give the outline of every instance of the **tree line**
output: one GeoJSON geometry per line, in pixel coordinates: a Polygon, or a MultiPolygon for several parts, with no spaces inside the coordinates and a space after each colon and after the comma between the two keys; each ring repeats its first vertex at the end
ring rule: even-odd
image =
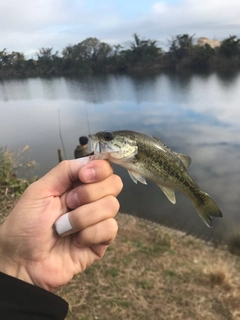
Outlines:
{"type": "Polygon", "coordinates": [[[0,51],[0,77],[28,76],[53,75],[87,74],[111,73],[127,72],[149,70],[178,69],[213,69],[235,67],[239,67],[240,63],[240,39],[235,36],[230,36],[222,41],[219,47],[213,48],[208,44],[202,46],[194,44],[193,37],[187,34],[178,35],[172,38],[169,42],[169,50],[165,51],[157,45],[157,41],[149,39],[141,39],[139,35],[135,33],[129,47],[125,48],[121,45],[116,45],[112,46],[95,38],[90,37],[75,45],[69,45],[64,48],[61,53],[53,51],[53,48],[41,48],[36,54],[36,58],[26,59],[23,53],[13,51],[9,53],[6,48],[0,51]]]}

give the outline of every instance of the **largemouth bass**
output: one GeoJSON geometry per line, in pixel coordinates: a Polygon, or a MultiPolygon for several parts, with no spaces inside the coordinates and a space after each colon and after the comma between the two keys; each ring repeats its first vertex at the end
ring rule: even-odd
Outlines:
{"type": "Polygon", "coordinates": [[[140,182],[147,185],[146,178],[156,183],[161,189],[170,201],[175,205],[176,199],[174,190],[178,189],[183,192],[186,196],[190,198],[197,212],[203,221],[208,227],[212,227],[212,221],[211,217],[222,217],[222,213],[216,204],[209,195],[200,189],[187,172],[187,169],[191,163],[191,158],[173,151],[164,144],[159,138],[134,131],[122,130],[123,131],[105,132],[99,132],[93,135],[89,135],[91,142],[91,148],[94,153],[94,157],[98,159],[106,159],[127,169],[131,178],[135,183],[140,182]]]}

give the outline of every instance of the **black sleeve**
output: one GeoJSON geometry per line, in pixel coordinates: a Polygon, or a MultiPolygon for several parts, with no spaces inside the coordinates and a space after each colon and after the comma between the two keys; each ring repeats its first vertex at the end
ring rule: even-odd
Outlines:
{"type": "Polygon", "coordinates": [[[49,320],[62,320],[66,317],[68,310],[68,305],[66,301],[52,293],[40,288],[22,281],[16,278],[12,277],[0,272],[0,320],[49,320]]]}

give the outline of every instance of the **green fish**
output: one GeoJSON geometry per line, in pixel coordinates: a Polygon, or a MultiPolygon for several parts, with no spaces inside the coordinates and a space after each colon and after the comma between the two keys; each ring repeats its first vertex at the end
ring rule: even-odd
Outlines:
{"type": "Polygon", "coordinates": [[[212,221],[211,217],[222,217],[222,213],[216,204],[209,195],[200,189],[187,172],[187,169],[191,163],[191,158],[182,154],[176,153],[169,148],[158,138],[154,136],[150,136],[142,133],[128,130],[120,130],[122,131],[104,132],[99,132],[93,135],[89,135],[91,142],[91,148],[94,153],[94,159],[107,159],[112,162],[123,167],[128,170],[130,176],[135,183],[140,182],[147,185],[146,180],[147,178],[158,185],[170,201],[174,204],[176,203],[175,190],[177,189],[183,192],[186,196],[190,198],[197,212],[203,221],[208,227],[212,227],[212,221]]]}

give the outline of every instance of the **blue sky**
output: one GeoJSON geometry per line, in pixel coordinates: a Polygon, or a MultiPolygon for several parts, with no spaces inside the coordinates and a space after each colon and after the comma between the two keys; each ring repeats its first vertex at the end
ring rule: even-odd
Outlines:
{"type": "Polygon", "coordinates": [[[211,38],[222,39],[234,34],[240,37],[240,0],[167,0],[163,1],[143,0],[46,0],[1,0],[0,5],[0,50],[6,47],[8,51],[19,51],[31,56],[41,47],[52,47],[60,52],[66,46],[76,44],[89,37],[95,37],[112,45],[117,44],[128,46],[135,32],[143,38],[157,40],[159,46],[166,47],[172,36],[179,34],[187,33],[191,35],[195,34],[196,38],[203,36],[211,38]]]}

